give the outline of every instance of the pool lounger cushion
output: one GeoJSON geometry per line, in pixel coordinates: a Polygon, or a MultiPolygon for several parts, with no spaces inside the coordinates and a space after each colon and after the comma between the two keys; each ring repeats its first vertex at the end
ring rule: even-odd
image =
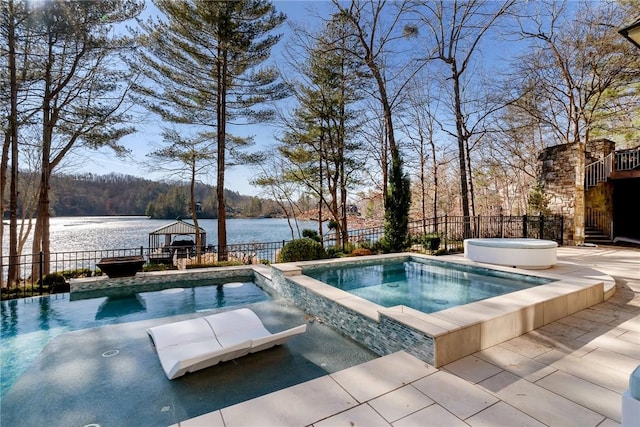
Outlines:
{"type": "Polygon", "coordinates": [[[197,318],[158,326],[146,329],[153,342],[164,371],[169,379],[177,378],[189,372],[193,372],[252,353],[264,350],[274,346],[284,344],[290,337],[306,332],[306,324],[273,334],[266,329],[256,314],[251,309],[244,308],[197,318]]]}

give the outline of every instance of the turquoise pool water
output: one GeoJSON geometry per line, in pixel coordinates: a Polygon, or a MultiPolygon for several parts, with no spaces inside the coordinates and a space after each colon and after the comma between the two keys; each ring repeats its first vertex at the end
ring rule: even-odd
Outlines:
{"type": "Polygon", "coordinates": [[[61,334],[77,330],[102,326],[211,310],[263,301],[269,298],[268,294],[252,282],[236,282],[218,286],[197,286],[185,288],[172,288],[159,291],[138,293],[131,296],[117,299],[105,297],[70,301],[68,293],[42,297],[2,301],[0,307],[1,344],[0,359],[0,397],[4,395],[25,371],[51,339],[61,334]]]}
{"type": "Polygon", "coordinates": [[[427,263],[408,261],[406,262],[380,263],[373,265],[356,265],[340,267],[315,267],[304,270],[304,274],[360,297],[385,307],[404,305],[426,313],[430,313],[469,303],[551,282],[551,279],[502,272],[441,262],[427,263]]]}

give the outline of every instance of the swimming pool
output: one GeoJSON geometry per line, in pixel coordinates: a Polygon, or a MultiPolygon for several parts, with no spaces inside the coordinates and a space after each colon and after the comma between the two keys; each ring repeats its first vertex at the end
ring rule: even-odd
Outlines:
{"type": "MultiPolygon", "coordinates": [[[[568,266],[558,265],[544,272],[481,264],[458,256],[437,257],[413,253],[397,253],[348,258],[276,264],[272,265],[270,286],[274,292],[292,301],[303,310],[314,315],[321,321],[371,349],[381,356],[403,350],[434,366],[438,367],[523,334],[578,311],[602,302],[607,294],[603,281],[598,278],[575,278],[566,274],[568,266]],[[453,274],[470,277],[470,272],[504,279],[508,282],[520,279],[535,285],[468,303],[457,304],[428,314],[402,303],[389,302],[390,306],[386,307],[312,277],[317,271],[347,269],[345,275],[354,274],[350,267],[377,266],[378,275],[391,269],[388,265],[407,262],[442,267],[453,274]],[[536,285],[536,277],[544,280],[536,285]]],[[[450,303],[440,294],[431,298],[436,306],[450,303]]],[[[424,297],[411,294],[408,299],[411,304],[424,297]]],[[[427,276],[432,275],[419,265],[420,272],[411,274],[427,276]]],[[[401,287],[400,283],[392,280],[388,288],[401,287]]],[[[479,288],[490,288],[494,285],[472,283],[479,288]]],[[[471,294],[470,286],[462,293],[471,294]]],[[[408,275],[406,268],[400,275],[408,275]]],[[[382,281],[368,284],[379,285],[382,281]]]]}
{"type": "Polygon", "coordinates": [[[68,293],[39,297],[2,301],[0,305],[0,319],[2,347],[0,354],[1,387],[0,397],[4,395],[25,371],[51,339],[59,335],[72,331],[109,325],[211,310],[263,301],[271,297],[253,282],[230,282],[223,285],[207,285],[191,283],[191,287],[166,289],[158,291],[143,292],[120,298],[103,297],[87,299],[71,300],[68,293]]]}
{"type": "Polygon", "coordinates": [[[427,313],[432,313],[452,307],[478,301],[543,284],[550,283],[552,279],[517,274],[513,274],[474,267],[449,264],[445,267],[442,263],[409,261],[401,262],[379,262],[373,265],[361,265],[321,267],[303,269],[304,274],[318,280],[387,308],[402,305],[427,313]]]}

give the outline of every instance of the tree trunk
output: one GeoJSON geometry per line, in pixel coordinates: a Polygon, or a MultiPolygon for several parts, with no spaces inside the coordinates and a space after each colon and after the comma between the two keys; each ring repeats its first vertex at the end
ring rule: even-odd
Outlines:
{"type": "Polygon", "coordinates": [[[226,223],[226,209],[224,195],[225,178],[226,132],[226,108],[227,74],[227,57],[228,53],[223,49],[219,49],[219,59],[217,63],[218,72],[217,103],[217,185],[216,192],[218,205],[217,210],[218,216],[217,220],[218,242],[218,261],[225,261],[228,259],[227,248],[226,223]]]}
{"type": "Polygon", "coordinates": [[[434,195],[433,196],[433,215],[434,221],[433,225],[434,229],[434,233],[438,231],[438,223],[437,219],[438,215],[438,205],[439,187],[438,172],[439,170],[436,155],[436,146],[433,139],[433,127],[430,127],[429,142],[431,149],[432,158],[433,178],[434,195]]]}
{"type": "Polygon", "coordinates": [[[196,171],[196,159],[194,154],[192,159],[191,168],[190,196],[190,201],[192,218],[196,232],[195,240],[196,250],[196,261],[199,265],[201,262],[201,252],[202,246],[199,223],[198,225],[197,209],[195,197],[196,171]]]}
{"type": "Polygon", "coordinates": [[[464,219],[463,237],[467,238],[471,237],[470,213],[469,206],[469,195],[467,181],[468,171],[467,173],[466,159],[465,140],[463,130],[463,122],[464,118],[461,109],[461,101],[459,81],[459,75],[457,69],[456,61],[454,59],[451,63],[454,97],[456,122],[459,158],[461,195],[462,212],[464,219]]]}
{"type": "Polygon", "coordinates": [[[465,139],[464,137],[465,145],[465,149],[467,166],[468,176],[469,196],[471,216],[476,217],[475,197],[473,179],[472,169],[471,162],[471,151],[469,147],[469,139],[465,130],[465,139]]]}
{"type": "Polygon", "coordinates": [[[49,39],[48,48],[48,59],[46,63],[45,74],[45,83],[43,96],[42,113],[43,128],[42,139],[41,168],[38,203],[32,250],[33,254],[43,253],[43,270],[40,272],[40,265],[36,263],[32,264],[32,277],[38,277],[48,273],[49,269],[50,254],[49,217],[49,182],[51,174],[51,167],[50,156],[53,137],[53,130],[56,114],[51,105],[53,97],[51,85],[52,81],[52,69],[54,61],[53,46],[55,42],[51,30],[48,35],[49,39]]]}
{"type": "Polygon", "coordinates": [[[322,158],[323,144],[324,138],[322,135],[318,143],[320,144],[319,151],[320,155],[318,160],[319,166],[319,177],[318,175],[319,183],[319,188],[318,215],[318,234],[323,245],[324,245],[323,228],[323,203],[324,199],[323,195],[324,193],[323,178],[323,165],[322,158]]]}
{"type": "MultiPolygon", "coordinates": [[[[18,137],[17,129],[18,125],[17,94],[18,88],[16,66],[14,7],[14,1],[10,0],[8,4],[8,41],[9,55],[8,62],[10,77],[10,112],[9,129],[5,136],[2,155],[0,194],[5,194],[9,146],[11,153],[11,170],[9,216],[10,222],[9,253],[10,259],[8,271],[8,285],[10,286],[18,283],[20,277],[18,263],[17,218],[18,194],[17,186],[18,176],[18,137]]],[[[4,288],[4,270],[0,267],[0,286],[4,288]]],[[[4,221],[0,227],[0,241],[4,242],[4,221]]],[[[4,220],[4,198],[2,198],[0,215],[4,220]]],[[[4,254],[0,248],[0,257],[4,254]]]]}

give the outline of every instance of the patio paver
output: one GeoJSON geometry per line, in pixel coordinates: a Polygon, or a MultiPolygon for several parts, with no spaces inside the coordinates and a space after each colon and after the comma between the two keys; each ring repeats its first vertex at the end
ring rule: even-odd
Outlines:
{"type": "MultiPolygon", "coordinates": [[[[621,410],[620,396],[628,387],[629,374],[640,362],[640,250],[633,248],[558,248],[563,273],[580,275],[584,270],[593,275],[593,268],[616,279],[616,294],[607,301],[554,322],[547,326],[517,337],[436,369],[403,352],[396,353],[311,381],[320,386],[307,390],[304,383],[293,387],[298,393],[280,391],[220,410],[226,427],[258,425],[322,426],[333,425],[452,426],[589,426],[608,427],[619,426],[621,410]],[[352,400],[332,408],[323,402],[326,392],[331,396],[349,396],[352,400]]],[[[183,426],[205,425],[191,423],[194,419],[178,425],[183,426]]],[[[214,417],[211,426],[219,419],[214,417]]]]}

